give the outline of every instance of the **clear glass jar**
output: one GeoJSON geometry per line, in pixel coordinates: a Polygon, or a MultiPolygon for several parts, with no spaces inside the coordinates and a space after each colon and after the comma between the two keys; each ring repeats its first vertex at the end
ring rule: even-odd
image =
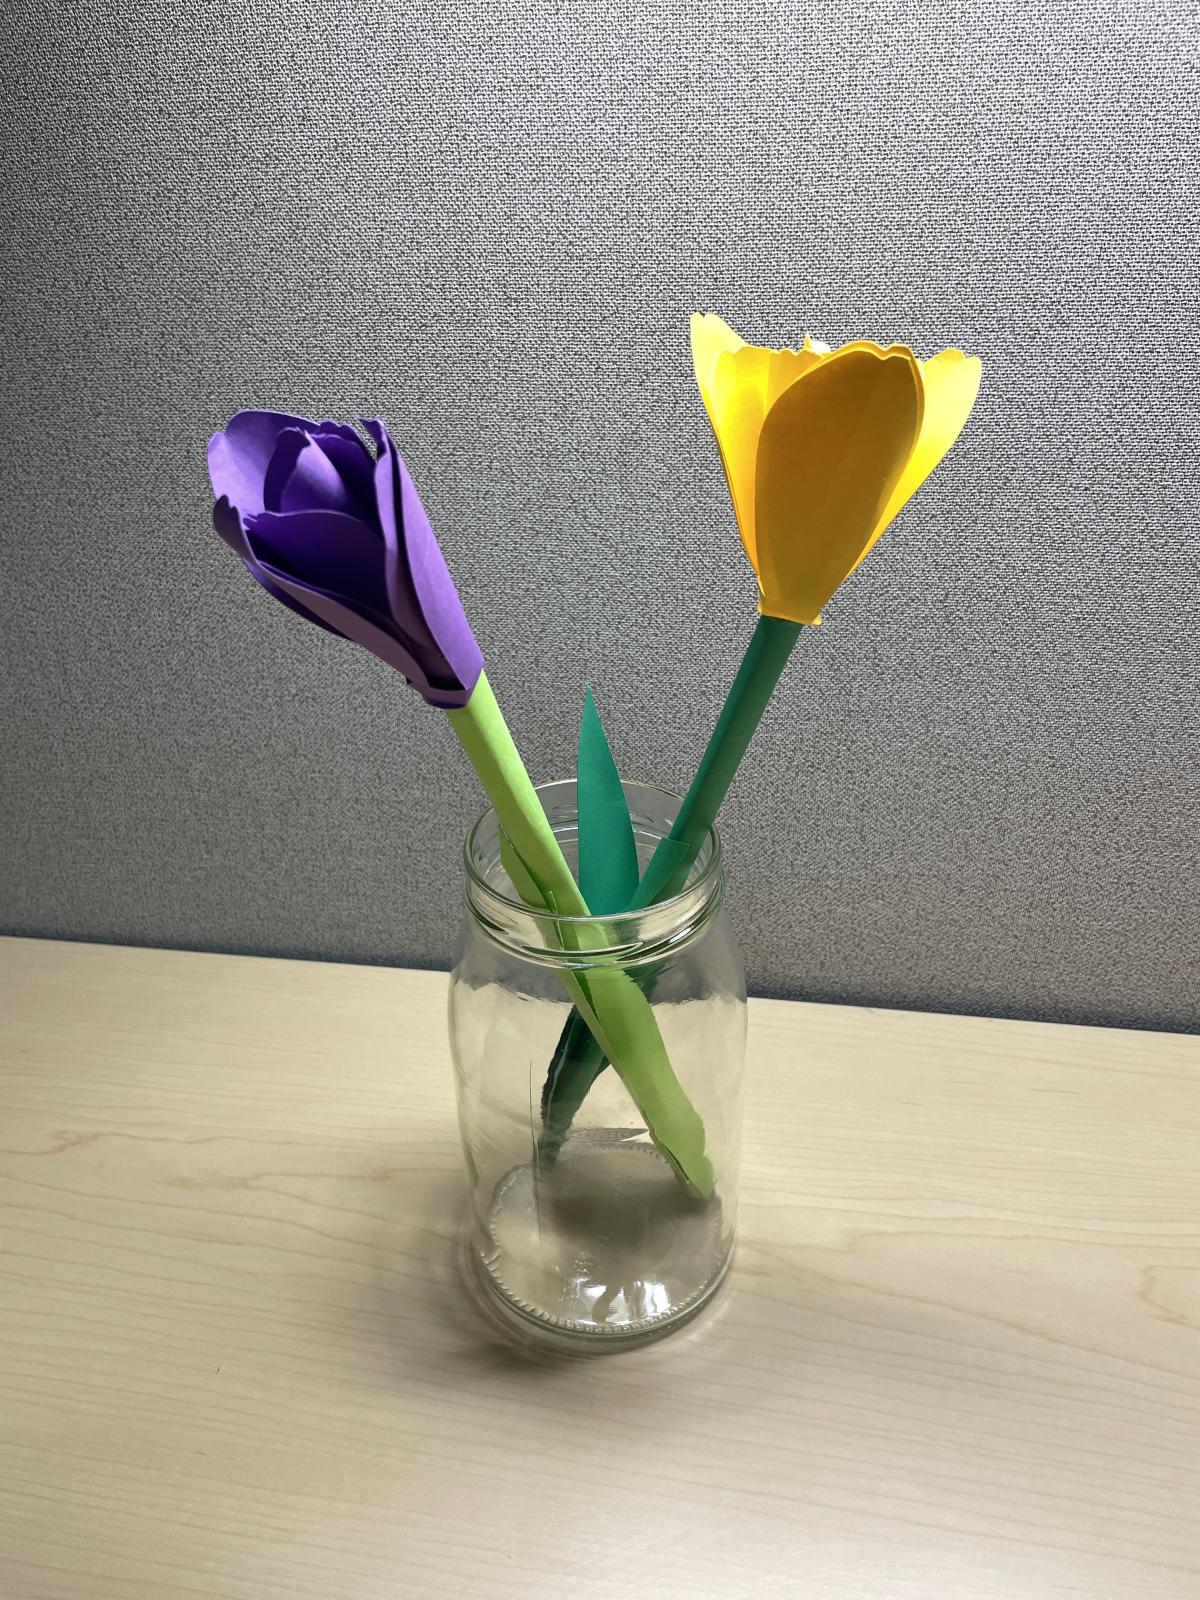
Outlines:
{"type": "MultiPolygon", "coordinates": [[[[734,1245],[746,1007],[743,963],[723,906],[724,881],[718,836],[710,834],[681,893],[648,909],[610,918],[571,918],[532,910],[522,903],[501,863],[499,821],[490,809],[473,828],[466,843],[466,912],[456,965],[450,979],[449,1024],[470,1199],[467,1252],[472,1275],[488,1306],[510,1326],[579,1349],[623,1348],[658,1337],[690,1319],[714,1294],[728,1269],[734,1245]],[[546,1073],[573,1006],[567,985],[590,969],[622,967],[649,998],[674,1074],[704,1124],[705,1151],[716,1179],[702,1197],[684,1185],[655,1143],[625,1084],[611,1066],[599,1072],[563,1137],[548,1138],[541,1110],[546,1073]]],[[[680,798],[646,784],[624,783],[643,870],[674,817],[680,798]]],[[[576,783],[564,780],[538,789],[549,820],[572,870],[577,866],[576,783]]]]}

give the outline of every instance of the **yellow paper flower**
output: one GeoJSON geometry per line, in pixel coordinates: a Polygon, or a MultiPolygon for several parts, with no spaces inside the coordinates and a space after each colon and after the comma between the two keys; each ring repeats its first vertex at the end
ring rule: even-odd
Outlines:
{"type": "Polygon", "coordinates": [[[958,437],[971,411],[980,384],[981,362],[950,348],[921,363],[908,348],[855,341],[834,351],[806,337],[800,351],[749,346],[717,315],[693,315],[690,329],[696,378],[716,436],[744,546],[758,579],[761,613],[801,623],[819,623],[821,607],[861,561],[958,437]]]}

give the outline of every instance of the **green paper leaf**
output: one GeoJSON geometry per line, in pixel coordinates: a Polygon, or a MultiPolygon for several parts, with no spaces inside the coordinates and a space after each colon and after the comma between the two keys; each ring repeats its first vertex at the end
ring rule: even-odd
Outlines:
{"type": "Polygon", "coordinates": [[[590,688],[586,688],[579,740],[577,774],[579,885],[593,916],[610,916],[626,909],[637,889],[639,876],[636,842],[624,790],[590,688]]]}
{"type": "MultiPolygon", "coordinates": [[[[678,892],[683,887],[803,626],[773,617],[760,616],[705,753],[669,835],[661,841],[627,908],[641,909],[678,892]]],[[[599,1035],[574,1014],[565,1025],[548,1069],[541,1100],[545,1160],[552,1162],[593,1083],[606,1066],[606,1054],[599,1035]]],[[[651,994],[658,969],[650,968],[638,976],[647,994],[651,994]]]]}

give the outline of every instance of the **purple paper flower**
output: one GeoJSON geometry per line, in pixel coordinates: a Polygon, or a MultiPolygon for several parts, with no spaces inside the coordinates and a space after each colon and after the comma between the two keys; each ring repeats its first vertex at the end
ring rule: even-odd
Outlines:
{"type": "Polygon", "coordinates": [[[273,596],[309,620],[368,649],[404,675],[430,704],[445,708],[463,707],[481,675],[483,660],[421,502],[396,447],[380,421],[360,419],[378,454],[374,456],[353,427],[331,421],[314,422],[284,413],[252,410],[237,413],[208,443],[208,466],[216,501],[213,516],[215,530],[241,556],[252,575],[273,596]]]}

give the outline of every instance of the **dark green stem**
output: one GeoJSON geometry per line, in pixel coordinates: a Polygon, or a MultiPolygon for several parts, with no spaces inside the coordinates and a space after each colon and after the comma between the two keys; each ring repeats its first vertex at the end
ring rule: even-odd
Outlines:
{"type": "Polygon", "coordinates": [[[760,616],[699,766],[668,836],[661,842],[639,884],[630,909],[645,908],[681,890],[709,832],[803,626],[774,617],[760,616]]]}
{"type": "MultiPolygon", "coordinates": [[[[803,625],[761,615],[701,761],[669,834],[659,843],[628,909],[643,909],[678,892],[686,882],[803,625]]],[[[543,1133],[540,1149],[544,1160],[552,1161],[589,1089],[605,1066],[605,1057],[579,1014],[573,1011],[563,1030],[548,1071],[542,1097],[543,1133]]],[[[653,984],[653,971],[643,979],[643,988],[653,984]]]]}

